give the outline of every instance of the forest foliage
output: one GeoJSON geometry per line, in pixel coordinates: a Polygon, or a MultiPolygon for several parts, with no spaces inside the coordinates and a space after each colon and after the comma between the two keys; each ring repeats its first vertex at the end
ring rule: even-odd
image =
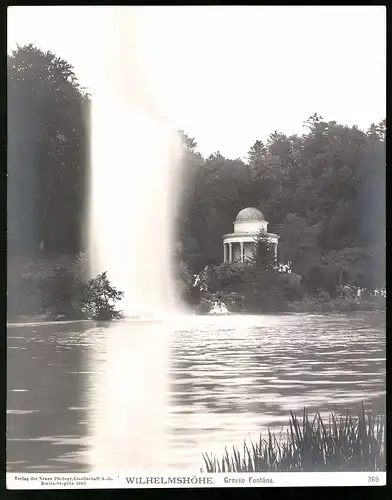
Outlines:
{"type": "MultiPolygon", "coordinates": [[[[179,262],[177,281],[188,301],[200,300],[192,289],[195,276],[208,266],[214,268],[222,264],[223,254],[221,235],[232,231],[232,224],[238,212],[249,205],[260,208],[269,224],[268,230],[279,235],[278,259],[282,262],[291,262],[292,271],[300,276],[308,293],[330,292],[345,284],[370,289],[385,288],[385,119],[365,130],[326,120],[316,113],[304,122],[303,135],[288,135],[274,130],[266,140],[257,139],[250,146],[246,158],[228,159],[218,151],[205,158],[197,150],[197,139],[179,131],[182,142],[182,182],[178,189],[180,204],[177,211],[177,231],[173,247],[179,262]]],[[[30,45],[15,49],[7,58],[8,82],[8,243],[9,254],[30,259],[61,254],[75,256],[87,250],[86,229],[88,193],[90,175],[89,146],[89,112],[92,97],[80,85],[71,65],[58,56],[30,45]]]]}

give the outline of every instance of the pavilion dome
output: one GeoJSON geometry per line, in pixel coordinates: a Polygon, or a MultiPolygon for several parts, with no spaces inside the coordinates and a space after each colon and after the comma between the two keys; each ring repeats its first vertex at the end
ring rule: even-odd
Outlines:
{"type": "Polygon", "coordinates": [[[263,221],[265,220],[264,216],[262,212],[256,208],[250,207],[244,209],[239,212],[236,218],[235,223],[246,222],[250,222],[263,221]]]}

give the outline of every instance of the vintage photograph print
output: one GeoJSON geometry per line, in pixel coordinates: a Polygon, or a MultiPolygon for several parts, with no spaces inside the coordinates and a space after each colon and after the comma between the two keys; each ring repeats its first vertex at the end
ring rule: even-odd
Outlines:
{"type": "Polygon", "coordinates": [[[14,6],[7,11],[7,368],[6,437],[7,489],[283,487],[288,486],[382,486],[386,484],[386,183],[386,7],[380,6],[14,6]]]}

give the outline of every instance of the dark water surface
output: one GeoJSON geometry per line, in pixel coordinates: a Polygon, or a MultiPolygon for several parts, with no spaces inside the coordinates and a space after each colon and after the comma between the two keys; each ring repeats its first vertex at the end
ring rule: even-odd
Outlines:
{"type": "Polygon", "coordinates": [[[379,408],[385,398],[385,313],[355,313],[347,315],[314,315],[191,317],[177,319],[170,324],[154,322],[121,322],[104,325],[81,323],[9,326],[7,348],[7,466],[9,471],[26,472],[53,472],[114,471],[120,473],[153,470],[163,471],[169,468],[197,473],[202,465],[201,451],[222,452],[225,445],[241,445],[246,437],[256,438],[269,427],[279,430],[288,423],[289,409],[301,411],[304,405],[312,412],[357,408],[361,401],[379,408]]]}

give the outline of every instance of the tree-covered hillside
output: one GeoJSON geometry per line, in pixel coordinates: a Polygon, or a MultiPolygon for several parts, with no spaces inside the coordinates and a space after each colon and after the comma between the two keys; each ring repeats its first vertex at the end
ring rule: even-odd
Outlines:
{"type": "Polygon", "coordinates": [[[247,161],[225,159],[219,152],[204,160],[196,151],[196,141],[186,136],[187,154],[184,166],[187,181],[184,190],[184,205],[180,222],[180,236],[183,243],[185,261],[192,261],[192,255],[199,254],[199,267],[209,264],[216,265],[222,261],[222,235],[232,231],[232,223],[240,209],[251,205],[261,209],[269,223],[269,231],[279,234],[279,257],[282,262],[291,261],[293,271],[308,279],[324,273],[326,279],[338,279],[360,286],[374,288],[383,286],[385,277],[385,120],[365,131],[333,122],[327,122],[315,114],[306,121],[306,132],[301,136],[289,136],[276,132],[272,133],[265,143],[258,140],[250,147],[247,161]]]}

